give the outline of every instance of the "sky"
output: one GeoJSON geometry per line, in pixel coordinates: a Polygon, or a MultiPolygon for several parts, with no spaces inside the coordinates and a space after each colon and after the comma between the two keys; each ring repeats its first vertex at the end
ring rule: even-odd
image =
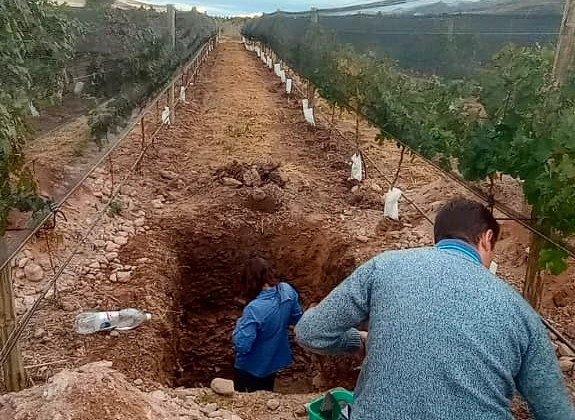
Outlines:
{"type": "MultiPolygon", "coordinates": [[[[358,1],[354,0],[258,0],[217,0],[213,1],[205,0],[179,0],[173,1],[165,0],[144,0],[150,3],[162,4],[171,3],[175,3],[177,8],[186,9],[194,6],[202,12],[207,11],[209,15],[223,16],[257,15],[263,12],[270,13],[279,9],[285,11],[302,11],[309,10],[313,7],[320,8],[332,8],[334,7],[368,3],[375,0],[358,1]]],[[[438,0],[416,0],[409,3],[415,6],[437,2],[438,0]]],[[[442,0],[446,3],[456,3],[460,1],[477,1],[475,0],[442,0]]]]}

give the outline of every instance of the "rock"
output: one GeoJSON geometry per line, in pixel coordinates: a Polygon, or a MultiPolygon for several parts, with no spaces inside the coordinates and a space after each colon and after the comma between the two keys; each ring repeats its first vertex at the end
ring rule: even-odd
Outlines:
{"type": "Polygon", "coordinates": [[[271,213],[278,211],[281,207],[283,202],[283,191],[280,187],[273,183],[269,183],[261,188],[255,188],[249,191],[247,198],[247,207],[254,210],[271,213]]]}
{"type": "Polygon", "coordinates": [[[241,417],[235,414],[232,414],[229,418],[229,420],[244,420],[241,417]]]}
{"type": "Polygon", "coordinates": [[[171,171],[167,170],[161,170],[160,173],[161,177],[168,180],[173,180],[177,178],[178,176],[177,174],[171,171]]]}
{"type": "Polygon", "coordinates": [[[106,244],[105,252],[114,252],[118,250],[119,249],[119,245],[112,241],[108,241],[106,244]]]}
{"type": "Polygon", "coordinates": [[[351,193],[354,194],[355,194],[359,192],[359,186],[357,185],[353,186],[351,189],[351,193]]]}
{"type": "Polygon", "coordinates": [[[124,236],[115,236],[113,240],[114,243],[120,246],[122,246],[128,243],[128,238],[124,236]]]}
{"type": "Polygon", "coordinates": [[[140,378],[138,378],[134,380],[134,384],[137,386],[139,386],[143,385],[143,380],[140,378]]]}
{"type": "Polygon", "coordinates": [[[121,283],[125,283],[129,282],[131,276],[131,272],[121,271],[116,273],[117,277],[117,281],[121,283]]]}
{"type": "Polygon", "coordinates": [[[42,280],[44,276],[44,272],[40,265],[37,264],[33,262],[29,262],[24,269],[25,276],[28,281],[37,282],[41,281],[42,280]]]}
{"type": "Polygon", "coordinates": [[[100,263],[98,262],[94,262],[89,265],[89,268],[94,269],[100,269],[100,263]]]}
{"type": "Polygon", "coordinates": [[[569,372],[573,370],[574,362],[570,359],[572,358],[565,357],[561,357],[559,360],[559,364],[562,372],[569,372]]]}
{"type": "Polygon", "coordinates": [[[156,200],[152,200],[152,204],[153,208],[158,209],[160,209],[164,207],[164,205],[162,201],[157,199],[156,200]]]}
{"type": "Polygon", "coordinates": [[[207,415],[208,418],[224,418],[224,413],[223,413],[219,411],[214,411],[208,414],[207,415]]]}
{"type": "Polygon", "coordinates": [[[221,181],[222,181],[222,184],[229,187],[238,188],[244,185],[243,184],[241,181],[228,177],[223,177],[221,181]]]}
{"type": "Polygon", "coordinates": [[[145,225],[145,218],[139,218],[134,220],[134,226],[139,227],[141,227],[145,225]]]}
{"type": "Polygon", "coordinates": [[[218,405],[215,403],[210,403],[200,409],[201,412],[205,414],[208,414],[218,410],[218,405]]]}
{"type": "Polygon", "coordinates": [[[125,225],[122,225],[121,228],[122,232],[124,232],[128,235],[133,235],[135,234],[135,230],[134,227],[125,225]]]}
{"type": "Polygon", "coordinates": [[[356,238],[359,242],[365,243],[369,242],[369,237],[368,237],[364,235],[357,235],[356,238]]]}
{"type": "Polygon", "coordinates": [[[96,248],[104,248],[106,245],[106,241],[102,240],[95,240],[93,243],[96,248]]]}
{"type": "Polygon", "coordinates": [[[192,420],[199,420],[203,419],[203,417],[201,413],[197,410],[190,410],[188,413],[188,417],[192,420]]]}
{"type": "Polygon", "coordinates": [[[168,395],[163,391],[161,390],[156,390],[152,392],[151,391],[150,396],[151,398],[161,401],[165,401],[169,399],[168,395]]]}
{"type": "Polygon", "coordinates": [[[282,171],[278,169],[277,169],[269,174],[269,180],[274,183],[281,187],[283,187],[288,183],[289,179],[286,174],[282,171]]]}
{"type": "Polygon", "coordinates": [[[107,258],[103,255],[98,255],[96,256],[96,260],[99,264],[100,262],[101,267],[104,266],[108,265],[109,262],[107,258]]]}
{"type": "Polygon", "coordinates": [[[20,268],[24,268],[31,260],[30,258],[24,257],[25,258],[21,258],[18,262],[18,267],[20,268]]]}
{"type": "Polygon", "coordinates": [[[575,357],[575,353],[565,344],[561,342],[557,342],[559,343],[556,343],[558,347],[558,352],[560,356],[569,357],[575,357]]]}
{"type": "Polygon", "coordinates": [[[226,396],[230,396],[234,394],[234,382],[230,380],[220,378],[216,378],[211,381],[210,388],[217,394],[226,396]]]}
{"type": "Polygon", "coordinates": [[[20,280],[25,278],[26,277],[25,274],[24,269],[20,268],[17,268],[15,272],[15,275],[16,279],[20,280]]]}
{"type": "Polygon", "coordinates": [[[257,169],[253,168],[244,173],[243,176],[243,180],[245,185],[251,187],[258,187],[262,185],[262,181],[257,169]]]}
{"type": "Polygon", "coordinates": [[[374,192],[378,193],[382,193],[383,192],[383,188],[379,185],[377,183],[373,183],[371,184],[371,188],[374,192]]]}
{"type": "Polygon", "coordinates": [[[110,252],[105,254],[105,258],[109,261],[108,262],[115,260],[119,256],[118,252],[117,252],[113,251],[115,252],[110,252]]]}
{"type": "Polygon", "coordinates": [[[109,278],[110,282],[115,283],[118,281],[117,275],[116,273],[112,273],[109,278]]]}
{"type": "Polygon", "coordinates": [[[150,262],[151,261],[150,258],[144,257],[136,260],[136,263],[142,265],[150,262]]]}
{"type": "Polygon", "coordinates": [[[111,330],[113,331],[110,331],[109,335],[113,337],[119,337],[120,335],[121,334],[117,331],[115,330],[111,330]]]}
{"type": "Polygon", "coordinates": [[[71,302],[67,301],[62,301],[60,307],[61,305],[61,309],[67,312],[74,312],[76,309],[75,305],[71,302]]]}
{"type": "Polygon", "coordinates": [[[38,328],[36,329],[35,330],[33,336],[35,339],[39,339],[43,338],[46,334],[46,331],[42,328],[38,328]]]}
{"type": "Polygon", "coordinates": [[[280,405],[280,404],[279,400],[275,399],[271,399],[266,402],[266,407],[270,410],[274,411],[278,409],[280,405]]]}
{"type": "Polygon", "coordinates": [[[30,259],[34,259],[34,257],[31,251],[32,250],[26,249],[23,252],[25,257],[29,258],[30,259]]]}
{"type": "Polygon", "coordinates": [[[299,405],[294,411],[294,416],[299,417],[303,417],[307,415],[307,409],[305,405],[299,405]]]}

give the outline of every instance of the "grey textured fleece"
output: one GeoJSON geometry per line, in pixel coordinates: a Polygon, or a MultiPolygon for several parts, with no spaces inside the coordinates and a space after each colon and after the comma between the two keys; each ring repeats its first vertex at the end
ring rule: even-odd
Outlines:
{"type": "Polygon", "coordinates": [[[527,302],[507,284],[466,255],[456,250],[440,250],[433,247],[383,253],[361,266],[316,307],[306,312],[296,327],[296,336],[300,345],[318,353],[339,354],[357,351],[360,347],[359,332],[352,327],[369,318],[369,334],[366,356],[355,391],[356,400],[352,408],[352,420],[513,420],[510,410],[511,401],[516,389],[525,397],[536,420],[575,420],[575,413],[551,344],[539,317],[527,302]]]}

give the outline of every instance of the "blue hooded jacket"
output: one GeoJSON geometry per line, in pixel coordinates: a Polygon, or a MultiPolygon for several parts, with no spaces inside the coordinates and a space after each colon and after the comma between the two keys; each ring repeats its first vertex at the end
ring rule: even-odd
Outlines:
{"type": "Polygon", "coordinates": [[[292,355],[288,331],[288,327],[297,323],[302,316],[302,312],[297,291],[289,283],[281,282],[276,286],[260,292],[258,296],[245,307],[242,317],[238,319],[233,335],[233,340],[236,354],[235,367],[249,373],[254,376],[262,378],[273,374],[292,363],[292,355]]]}

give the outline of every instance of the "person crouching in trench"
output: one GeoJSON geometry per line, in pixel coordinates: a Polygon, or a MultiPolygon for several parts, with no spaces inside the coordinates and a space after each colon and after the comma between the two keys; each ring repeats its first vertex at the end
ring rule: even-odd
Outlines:
{"type": "Polygon", "coordinates": [[[242,316],[237,321],[233,334],[233,341],[235,349],[235,375],[234,382],[235,390],[239,392],[254,392],[260,390],[273,391],[276,373],[280,370],[292,364],[292,356],[289,335],[289,326],[297,324],[302,315],[302,310],[299,300],[299,296],[294,287],[275,278],[269,264],[265,259],[257,257],[250,260],[245,267],[242,278],[243,288],[247,297],[252,300],[244,308],[242,316]]]}

